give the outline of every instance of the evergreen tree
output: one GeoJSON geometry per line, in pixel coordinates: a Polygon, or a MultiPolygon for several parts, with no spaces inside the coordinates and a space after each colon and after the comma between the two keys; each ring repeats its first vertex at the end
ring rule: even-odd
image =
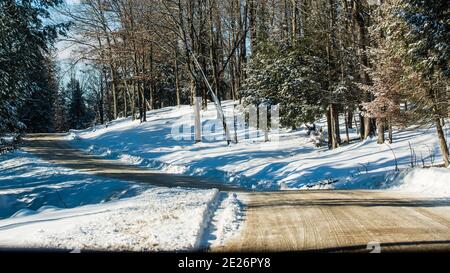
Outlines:
{"type": "Polygon", "coordinates": [[[55,131],[60,132],[65,132],[69,130],[70,129],[69,118],[70,95],[67,89],[63,87],[57,92],[56,97],[54,101],[54,113],[55,111],[54,119],[53,124],[54,122],[55,131]]]}
{"type": "Polygon", "coordinates": [[[67,89],[71,96],[69,109],[68,113],[69,113],[68,119],[71,129],[83,129],[86,125],[88,121],[87,119],[86,112],[85,100],[83,96],[83,91],[80,85],[80,82],[74,78],[72,78],[67,85],[67,89]]]}
{"type": "Polygon", "coordinates": [[[47,57],[42,62],[42,69],[34,71],[31,76],[31,80],[35,83],[30,89],[30,94],[29,96],[19,110],[19,114],[21,121],[25,124],[27,132],[52,132],[55,130],[54,125],[54,105],[58,90],[58,85],[53,64],[53,60],[47,57]]]}
{"type": "Polygon", "coordinates": [[[408,30],[405,36],[409,49],[407,53],[414,68],[421,73],[423,77],[431,76],[435,73],[439,73],[448,78],[450,75],[449,63],[450,53],[450,27],[449,22],[450,18],[449,11],[449,0],[435,0],[431,1],[415,0],[403,0],[398,11],[398,16],[404,20],[408,26],[408,30]]]}
{"type": "Polygon", "coordinates": [[[324,63],[321,59],[310,52],[306,43],[293,48],[285,48],[275,43],[267,42],[265,43],[259,42],[258,46],[258,50],[250,62],[246,71],[247,77],[240,92],[245,104],[251,104],[255,105],[264,104],[273,105],[280,104],[280,116],[282,125],[288,127],[297,127],[304,123],[313,122],[323,114],[322,78],[320,71],[324,71],[324,63]]]}
{"type": "Polygon", "coordinates": [[[393,124],[405,127],[408,126],[408,121],[413,119],[407,115],[411,112],[400,111],[400,103],[407,103],[408,99],[407,91],[416,87],[410,85],[406,76],[408,72],[406,67],[403,63],[402,57],[407,49],[407,44],[402,38],[406,30],[404,21],[399,18],[397,12],[399,0],[389,1],[380,6],[376,12],[376,16],[373,17],[374,22],[374,26],[370,28],[370,35],[373,39],[374,46],[369,53],[373,62],[373,66],[370,70],[371,84],[364,85],[363,89],[367,91],[373,95],[374,100],[363,104],[363,108],[367,116],[376,119],[378,130],[378,144],[384,144],[385,140],[385,127],[389,128],[389,141],[393,143],[392,134],[392,128],[393,124]]]}
{"type": "Polygon", "coordinates": [[[444,118],[448,117],[449,109],[449,89],[448,91],[450,71],[449,68],[450,46],[450,40],[449,36],[450,30],[449,19],[448,0],[421,1],[417,0],[403,0],[398,11],[398,16],[406,21],[407,31],[404,37],[408,45],[408,49],[405,53],[405,60],[411,68],[411,73],[410,78],[418,84],[413,95],[417,103],[421,105],[422,118],[428,119],[434,121],[436,127],[442,154],[446,168],[450,165],[448,146],[443,129],[444,118]]]}
{"type": "Polygon", "coordinates": [[[433,122],[436,127],[441,150],[445,165],[449,166],[449,152],[443,129],[444,118],[448,117],[449,109],[449,95],[448,91],[449,81],[449,70],[448,66],[449,50],[448,1],[388,0],[380,8],[382,16],[380,20],[379,31],[384,37],[380,47],[382,50],[378,56],[379,63],[375,70],[375,88],[379,98],[371,108],[379,113],[382,106],[375,104],[381,99],[389,100],[398,106],[398,98],[411,102],[414,107],[410,108],[407,116],[415,124],[426,124],[433,122]]]}
{"type": "Polygon", "coordinates": [[[19,114],[19,109],[32,93],[34,88],[38,85],[37,81],[42,80],[37,76],[42,69],[42,65],[49,47],[57,37],[59,31],[62,35],[65,25],[49,25],[43,22],[49,22],[50,15],[47,9],[62,3],[62,0],[23,0],[19,1],[11,0],[2,0],[0,3],[0,133],[23,131],[26,125],[21,120],[19,114]]]}

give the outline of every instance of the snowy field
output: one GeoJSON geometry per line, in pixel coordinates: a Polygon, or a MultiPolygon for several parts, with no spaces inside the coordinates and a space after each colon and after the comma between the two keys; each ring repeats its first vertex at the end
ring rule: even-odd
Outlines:
{"type": "Polygon", "coordinates": [[[0,247],[27,247],[50,248],[105,250],[146,251],[157,251],[192,250],[222,243],[238,229],[241,206],[233,194],[223,194],[214,189],[208,190],[194,190],[157,188],[120,181],[107,180],[46,163],[26,153],[18,151],[0,156],[0,247]]]}
{"type": "MultiPolygon", "coordinates": [[[[214,141],[204,138],[203,143],[193,144],[193,140],[179,140],[171,134],[182,124],[193,132],[192,108],[183,105],[181,108],[171,107],[149,112],[147,124],[125,119],[115,121],[108,126],[71,133],[69,137],[74,145],[95,154],[123,161],[130,164],[154,168],[167,172],[189,175],[203,176],[225,183],[229,183],[260,190],[319,189],[374,189],[398,187],[402,182],[404,174],[394,174],[396,160],[400,170],[409,169],[411,162],[411,146],[415,154],[413,162],[419,166],[423,164],[430,166],[441,162],[439,147],[434,127],[394,132],[394,143],[390,146],[377,144],[375,139],[362,142],[357,141],[332,151],[324,147],[317,149],[304,128],[294,131],[283,130],[269,135],[271,142],[264,142],[262,137],[250,139],[242,139],[246,131],[242,128],[236,132],[242,140],[237,144],[227,145],[226,141],[214,141]]],[[[215,108],[211,103],[207,111],[202,112],[203,130],[208,132],[216,118],[215,108]]],[[[349,132],[352,139],[358,137],[355,128],[349,132]]],[[[225,110],[232,108],[232,102],[224,102],[225,110]]],[[[219,131],[210,135],[222,137],[223,132],[219,131]]],[[[324,121],[316,124],[325,128],[324,121]]],[[[345,139],[345,133],[342,125],[342,138],[345,139]]],[[[220,123],[216,124],[216,128],[221,128],[220,123]]],[[[417,185],[412,190],[416,191],[417,185]]]]}

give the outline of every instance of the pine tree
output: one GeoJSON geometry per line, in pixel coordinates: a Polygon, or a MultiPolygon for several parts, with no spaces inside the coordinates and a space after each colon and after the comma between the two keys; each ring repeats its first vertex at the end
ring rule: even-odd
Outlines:
{"type": "Polygon", "coordinates": [[[376,116],[381,117],[386,113],[394,113],[399,111],[399,104],[402,100],[410,102],[415,106],[400,118],[408,118],[415,124],[427,124],[431,122],[435,124],[445,165],[449,166],[449,152],[443,129],[444,118],[448,117],[449,109],[449,96],[448,92],[449,80],[448,60],[449,56],[449,31],[448,20],[447,1],[388,0],[380,7],[381,17],[379,21],[379,26],[375,29],[383,36],[380,40],[380,47],[374,72],[374,84],[371,88],[374,92],[377,98],[372,104],[367,105],[368,109],[376,116]]]}
{"type": "Polygon", "coordinates": [[[250,104],[255,105],[264,104],[273,105],[280,104],[280,112],[281,124],[284,126],[297,128],[304,123],[313,122],[323,114],[322,87],[321,81],[323,77],[319,72],[324,70],[324,62],[319,58],[310,53],[306,42],[293,48],[283,48],[283,46],[269,42],[264,43],[258,42],[258,50],[251,60],[246,71],[247,77],[240,91],[240,95],[243,99],[245,104],[250,104]]]}
{"type": "Polygon", "coordinates": [[[430,114],[423,116],[434,121],[437,131],[442,154],[446,167],[450,166],[449,155],[449,150],[443,129],[444,118],[448,117],[449,109],[449,89],[448,91],[450,71],[449,67],[450,47],[450,39],[449,35],[450,31],[448,4],[448,0],[420,1],[422,0],[403,0],[398,11],[398,16],[406,22],[407,28],[405,39],[408,44],[408,49],[405,55],[406,63],[411,66],[411,79],[418,84],[419,97],[416,102],[423,101],[423,110],[427,110],[430,114]],[[420,97],[425,98],[420,101],[420,97]]]}
{"type": "Polygon", "coordinates": [[[405,24],[397,15],[396,10],[398,7],[393,0],[388,2],[379,7],[373,19],[375,24],[370,29],[370,36],[373,37],[374,46],[370,52],[371,59],[373,59],[373,64],[370,70],[371,84],[362,86],[363,89],[373,95],[374,99],[371,102],[363,103],[363,108],[367,116],[376,120],[378,129],[378,144],[384,144],[385,140],[385,132],[386,126],[389,130],[389,141],[393,143],[392,134],[392,125],[407,126],[410,119],[405,111],[400,111],[400,103],[408,101],[407,91],[415,88],[409,85],[406,76],[408,72],[406,67],[402,62],[402,56],[407,49],[407,43],[400,38],[404,35],[405,29],[405,24]]]}
{"type": "Polygon", "coordinates": [[[30,89],[30,95],[19,109],[19,114],[21,121],[25,124],[27,132],[32,133],[53,132],[55,131],[54,124],[54,105],[58,90],[58,85],[55,73],[54,62],[51,58],[47,57],[42,62],[41,68],[43,69],[34,71],[31,76],[31,80],[35,83],[30,89]]]}
{"type": "Polygon", "coordinates": [[[405,37],[409,47],[407,54],[410,58],[411,63],[417,71],[421,71],[422,77],[431,76],[435,73],[439,73],[448,78],[450,75],[449,61],[450,55],[450,43],[449,30],[450,32],[449,19],[448,0],[435,0],[431,1],[415,0],[403,0],[398,11],[398,16],[406,22],[408,29],[405,37]]]}
{"type": "Polygon", "coordinates": [[[59,0],[24,0],[20,1],[10,0],[4,0],[0,2],[0,134],[7,132],[16,132],[23,131],[26,127],[19,115],[19,109],[32,93],[34,88],[40,80],[37,76],[42,69],[42,65],[49,47],[55,40],[58,34],[62,34],[67,25],[51,25],[47,24],[50,15],[47,9],[63,2],[59,0]]]}
{"type": "Polygon", "coordinates": [[[86,114],[85,100],[83,96],[83,91],[80,85],[80,82],[74,78],[72,78],[67,85],[67,89],[71,96],[70,101],[69,109],[68,113],[69,113],[68,119],[71,129],[83,129],[87,125],[88,121],[86,114]]]}
{"type": "Polygon", "coordinates": [[[56,97],[54,101],[54,113],[55,111],[54,119],[53,124],[54,122],[55,131],[60,132],[65,132],[71,129],[69,125],[69,115],[70,97],[71,97],[66,88],[63,87],[58,90],[56,97]]]}

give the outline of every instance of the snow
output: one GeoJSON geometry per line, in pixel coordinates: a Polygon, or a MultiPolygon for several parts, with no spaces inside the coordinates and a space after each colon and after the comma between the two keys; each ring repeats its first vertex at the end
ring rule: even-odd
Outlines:
{"type": "MultiPolygon", "coordinates": [[[[89,152],[143,167],[153,168],[166,172],[188,175],[204,176],[214,180],[259,190],[328,189],[378,189],[386,186],[385,182],[395,169],[395,158],[397,158],[399,169],[409,168],[411,154],[410,143],[419,162],[423,159],[427,165],[431,165],[431,157],[435,158],[434,163],[440,163],[440,151],[434,128],[410,128],[395,131],[393,145],[378,145],[373,138],[362,142],[356,141],[331,151],[326,147],[316,148],[316,138],[307,135],[307,129],[291,130],[282,129],[269,134],[270,142],[264,142],[262,133],[258,138],[244,139],[246,133],[245,128],[239,127],[237,133],[240,138],[239,143],[228,146],[224,140],[210,140],[214,137],[219,138],[223,136],[222,130],[210,132],[211,127],[221,128],[215,109],[212,104],[202,113],[203,130],[206,135],[203,142],[196,144],[192,141],[193,129],[193,110],[190,106],[170,107],[148,112],[148,122],[142,124],[129,118],[112,122],[107,128],[103,126],[87,130],[74,132],[76,136],[72,144],[89,152]],[[183,126],[189,129],[188,133],[183,135],[173,135],[183,126]]],[[[225,113],[232,111],[233,103],[227,100],[224,104],[225,113]]],[[[350,139],[358,138],[357,129],[350,129],[350,139]]],[[[323,119],[316,123],[318,129],[327,127],[323,119]]],[[[346,137],[342,119],[341,133],[342,139],[346,137]]],[[[257,130],[251,129],[249,134],[255,134],[257,130]]],[[[235,135],[230,122],[231,134],[235,135]]]]}
{"type": "MultiPolygon", "coordinates": [[[[129,251],[168,251],[191,250],[203,248],[218,241],[223,241],[238,231],[240,217],[240,207],[233,210],[225,209],[225,214],[221,217],[223,202],[216,189],[206,190],[192,190],[178,188],[168,189],[103,178],[81,173],[45,162],[25,152],[18,151],[0,156],[0,247],[22,248],[22,247],[75,249],[129,251]],[[212,239],[210,232],[214,232],[216,223],[221,227],[227,227],[212,239]]],[[[234,199],[228,203],[239,202],[234,199]]]]}
{"type": "Polygon", "coordinates": [[[188,190],[155,188],[148,190],[136,197],[100,204],[83,206],[71,209],[44,210],[37,214],[29,216],[14,217],[0,221],[0,247],[28,247],[74,249],[127,251],[166,251],[199,249],[202,245],[202,232],[205,228],[204,217],[217,194],[217,190],[197,191],[188,190]]]}
{"type": "Polygon", "coordinates": [[[53,165],[36,158],[29,154],[21,151],[15,151],[17,152],[5,154],[0,156],[0,219],[9,217],[21,210],[29,211],[37,211],[43,207],[48,206],[62,208],[71,208],[83,205],[102,203],[122,198],[135,196],[146,189],[144,186],[122,181],[101,178],[84,174],[62,167],[53,165]]]}
{"type": "Polygon", "coordinates": [[[407,170],[402,172],[396,176],[391,178],[394,185],[390,189],[405,192],[417,193],[431,195],[438,197],[442,197],[446,198],[450,197],[450,169],[436,168],[430,168],[426,169],[418,168],[417,169],[407,170]]]}
{"type": "Polygon", "coordinates": [[[221,199],[215,214],[211,220],[211,224],[209,233],[209,237],[205,239],[210,246],[214,247],[223,246],[229,240],[239,233],[239,229],[243,220],[243,205],[240,200],[238,200],[236,193],[221,193],[221,199]]]}
{"type": "MultiPolygon", "coordinates": [[[[166,108],[148,112],[148,122],[142,123],[125,118],[111,122],[107,125],[80,131],[71,131],[66,138],[71,144],[88,152],[136,166],[152,168],[160,172],[209,177],[208,179],[259,190],[332,189],[382,189],[433,195],[446,198],[450,197],[450,169],[434,168],[441,161],[438,143],[434,128],[414,128],[394,131],[394,144],[378,145],[375,140],[357,141],[334,150],[329,150],[325,147],[316,147],[318,137],[307,135],[308,129],[273,131],[269,133],[270,142],[265,142],[263,133],[253,139],[243,137],[259,133],[252,127],[248,133],[243,127],[238,127],[239,143],[228,145],[222,138],[223,132],[212,128],[221,128],[215,109],[211,105],[202,115],[205,137],[203,142],[195,144],[191,138],[193,134],[192,109],[188,106],[166,108]],[[415,154],[417,165],[424,164],[432,168],[411,168],[411,151],[415,154]],[[184,126],[189,132],[181,136],[176,134],[184,126]],[[401,171],[395,172],[395,158],[401,171]]],[[[223,245],[240,231],[244,217],[242,200],[233,193],[220,193],[216,190],[171,189],[154,187],[90,175],[45,162],[25,152],[18,151],[0,156],[0,247],[35,247],[104,250],[155,251],[191,250],[223,245]]],[[[232,102],[224,102],[225,111],[233,109],[232,102]]],[[[358,138],[357,131],[353,128],[350,132],[350,138],[358,138]]],[[[322,120],[316,123],[317,129],[327,127],[322,120]]]]}

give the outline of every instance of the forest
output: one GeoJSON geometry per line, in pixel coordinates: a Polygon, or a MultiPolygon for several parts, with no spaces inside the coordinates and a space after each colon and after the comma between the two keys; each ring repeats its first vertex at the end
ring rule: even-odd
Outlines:
{"type": "Polygon", "coordinates": [[[70,129],[83,129],[95,124],[103,124],[121,117],[131,117],[146,123],[148,110],[193,103],[195,97],[202,96],[203,108],[213,107],[213,96],[217,95],[218,101],[233,100],[245,105],[254,104],[280,105],[281,126],[295,129],[305,124],[313,124],[322,117],[326,117],[327,146],[333,150],[346,143],[376,137],[379,144],[395,142],[393,128],[431,126],[435,128],[445,166],[449,166],[449,153],[445,129],[446,120],[449,116],[449,2],[445,0],[428,1],[418,0],[113,0],[1,0],[0,6],[0,136],[30,132],[64,132],[70,129]],[[61,49],[70,50],[70,63],[62,62],[58,54],[61,49]],[[351,139],[348,132],[355,127],[360,133],[360,139],[351,139]],[[344,117],[346,134],[341,133],[339,117],[344,117]]]}

